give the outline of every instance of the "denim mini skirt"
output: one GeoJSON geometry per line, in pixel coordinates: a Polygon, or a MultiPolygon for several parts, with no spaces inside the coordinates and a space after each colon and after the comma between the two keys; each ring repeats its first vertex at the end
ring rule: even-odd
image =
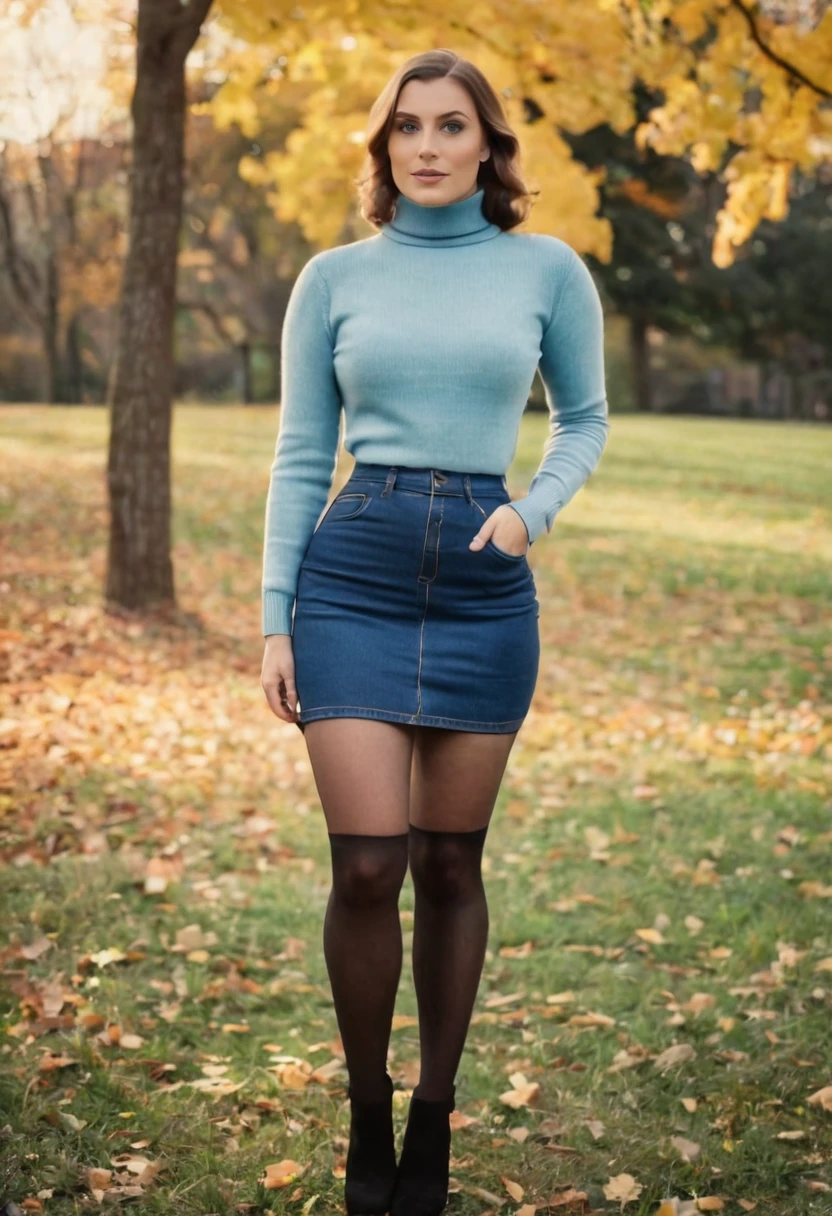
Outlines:
{"type": "Polygon", "coordinates": [[[504,476],[357,462],[348,481],[324,513],[310,539],[299,572],[292,630],[299,726],[321,718],[354,717],[489,733],[511,733],[520,727],[531,705],[539,667],[539,606],[533,574],[526,556],[511,555],[489,540],[479,552],[468,548],[483,521],[499,506],[511,501],[504,476]]]}

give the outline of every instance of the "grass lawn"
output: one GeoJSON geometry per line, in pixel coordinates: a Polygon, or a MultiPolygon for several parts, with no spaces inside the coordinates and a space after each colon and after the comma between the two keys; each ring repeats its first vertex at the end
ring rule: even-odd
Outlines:
{"type": "MultiPolygon", "coordinates": [[[[457,1083],[449,1214],[561,1212],[675,1216],[699,1210],[799,1216],[832,1212],[832,686],[832,428],[735,421],[616,416],[600,468],[530,553],[538,591],[543,652],[536,698],[510,759],[484,856],[491,921],[488,958],[457,1083]]],[[[105,616],[100,606],[106,551],[106,411],[88,408],[0,408],[2,565],[0,573],[0,856],[4,862],[0,911],[0,1202],[61,1216],[130,1202],[136,1212],[184,1215],[341,1212],[348,1115],[346,1079],[322,952],[321,925],[330,883],[328,841],[301,732],[271,716],[260,688],[260,561],[264,504],[276,432],[276,409],[178,407],[174,435],[174,558],[181,615],[173,620],[105,616]]],[[[419,1063],[416,1006],[409,962],[413,900],[409,877],[401,897],[406,956],[390,1050],[400,1134],[419,1063]]],[[[546,417],[527,414],[508,486],[523,495],[542,451],[546,417]]],[[[343,455],[338,485],[353,463],[343,455]]]]}

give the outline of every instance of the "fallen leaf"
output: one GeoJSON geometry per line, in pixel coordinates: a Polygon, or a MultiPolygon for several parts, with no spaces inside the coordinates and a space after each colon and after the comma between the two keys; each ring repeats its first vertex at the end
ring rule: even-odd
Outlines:
{"type": "Polygon", "coordinates": [[[520,1184],[501,1175],[501,1180],[505,1188],[513,1200],[517,1202],[521,1202],[524,1196],[524,1189],[520,1184]]]}
{"type": "Polygon", "coordinates": [[[108,1169],[93,1167],[87,1169],[87,1184],[90,1188],[104,1190],[110,1186],[112,1178],[112,1171],[108,1169]]]}
{"type": "Polygon", "coordinates": [[[116,948],[107,948],[89,956],[91,962],[101,969],[115,963],[125,961],[128,957],[126,953],[116,948]]]}
{"type": "Polygon", "coordinates": [[[654,928],[636,929],[635,934],[648,943],[657,945],[664,944],[665,940],[661,932],[654,928]]]}
{"type": "Polygon", "coordinates": [[[137,1050],[143,1046],[146,1040],[139,1035],[132,1033],[123,1033],[120,1038],[119,1045],[123,1048],[129,1050],[137,1050]]]}
{"type": "Polygon", "coordinates": [[[535,1106],[539,1100],[541,1091],[539,1083],[528,1081],[523,1073],[513,1073],[509,1079],[513,1088],[500,1094],[500,1101],[514,1109],[518,1109],[523,1106],[535,1106]]]}
{"type": "Polygon", "coordinates": [[[682,1063],[696,1058],[696,1052],[691,1044],[682,1043],[671,1046],[657,1056],[653,1061],[654,1067],[664,1072],[682,1063]]]}
{"type": "Polygon", "coordinates": [[[681,1136],[672,1136],[671,1142],[684,1161],[690,1162],[696,1159],[699,1155],[701,1151],[701,1145],[698,1143],[681,1136]]]}
{"type": "Polygon", "coordinates": [[[290,1159],[286,1159],[278,1163],[266,1166],[265,1173],[262,1183],[265,1189],[281,1189],[299,1178],[307,1168],[290,1159]]]}
{"type": "Polygon", "coordinates": [[[38,1070],[42,1072],[48,1072],[77,1064],[79,1062],[72,1058],[61,1055],[53,1055],[50,1052],[42,1057],[38,1064],[38,1070]]]}
{"type": "Polygon", "coordinates": [[[400,1014],[393,1015],[391,1030],[398,1030],[412,1027],[418,1025],[418,1019],[416,1016],[400,1014]]]}
{"type": "Polygon", "coordinates": [[[832,1085],[821,1088],[808,1097],[807,1102],[813,1105],[820,1105],[824,1110],[832,1112],[832,1085]]]}
{"type": "Polygon", "coordinates": [[[608,1183],[604,1185],[603,1190],[605,1197],[612,1201],[619,1201],[622,1206],[637,1199],[643,1188],[641,1184],[637,1182],[633,1176],[627,1173],[622,1173],[609,1179],[608,1183]]]}
{"type": "Polygon", "coordinates": [[[54,942],[45,936],[41,935],[30,943],[21,946],[19,952],[22,957],[28,961],[35,961],[39,958],[54,946],[54,942]]]}

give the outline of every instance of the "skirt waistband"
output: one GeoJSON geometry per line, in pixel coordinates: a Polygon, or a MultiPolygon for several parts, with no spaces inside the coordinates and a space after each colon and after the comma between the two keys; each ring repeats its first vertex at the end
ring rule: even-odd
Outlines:
{"type": "Polygon", "coordinates": [[[507,495],[508,489],[505,474],[469,473],[438,468],[394,466],[357,461],[348,481],[370,481],[383,483],[385,487],[383,493],[387,497],[394,488],[420,493],[464,496],[470,500],[472,496],[507,495]]]}

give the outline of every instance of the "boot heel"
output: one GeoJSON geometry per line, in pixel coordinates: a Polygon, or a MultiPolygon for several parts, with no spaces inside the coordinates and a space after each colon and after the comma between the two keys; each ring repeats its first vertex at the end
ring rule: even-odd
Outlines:
{"type": "Polygon", "coordinates": [[[369,1103],[362,1102],[355,1098],[351,1089],[348,1091],[351,1111],[350,1136],[347,1157],[344,1198],[348,1216],[382,1216],[389,1212],[396,1175],[396,1162],[392,1107],[393,1082],[387,1073],[388,1096],[381,1101],[369,1103]]]}
{"type": "Polygon", "coordinates": [[[455,1107],[455,1087],[450,1098],[443,1101],[431,1101],[412,1096],[389,1216],[439,1216],[447,1204],[449,1183],[449,1167],[451,1143],[449,1116],[455,1107]]]}

